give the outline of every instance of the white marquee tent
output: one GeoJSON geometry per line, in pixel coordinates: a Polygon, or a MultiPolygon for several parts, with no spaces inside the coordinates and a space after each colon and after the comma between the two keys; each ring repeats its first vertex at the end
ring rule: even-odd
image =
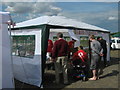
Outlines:
{"type": "Polygon", "coordinates": [[[13,71],[12,66],[13,64],[12,65],[11,54],[11,49],[10,38],[10,34],[8,30],[8,23],[7,25],[8,21],[12,20],[11,19],[10,17],[10,13],[8,12],[0,12],[0,21],[1,19],[0,24],[0,35],[1,33],[0,38],[0,89],[9,88],[14,88],[14,82],[13,71]]]}
{"type": "MultiPolygon", "coordinates": [[[[108,61],[110,58],[109,39],[109,35],[111,33],[107,30],[93,25],[88,24],[78,21],[64,17],[60,16],[43,16],[33,19],[29,20],[19,23],[16,24],[15,28],[12,29],[13,42],[13,46],[15,47],[18,47],[22,45],[25,47],[28,46],[29,46],[33,47],[32,52],[33,50],[32,54],[31,54],[27,52],[31,50],[26,50],[24,53],[24,55],[20,55],[20,51],[19,48],[16,48],[14,52],[13,51],[13,56],[14,72],[15,78],[19,80],[30,84],[35,85],[40,87],[42,84],[42,83],[44,80],[43,75],[44,77],[44,69],[46,58],[46,53],[47,43],[49,36],[50,32],[57,32],[61,31],[66,32],[71,32],[70,30],[82,31],[82,30],[86,31],[88,36],[91,34],[97,33],[98,36],[102,36],[107,41],[108,45],[108,61]],[[33,42],[30,45],[29,40],[33,42]],[[25,42],[28,42],[26,45],[27,46],[25,46],[25,42]],[[30,55],[32,55],[32,57],[27,57],[30,55]],[[28,41],[24,41],[26,40],[24,39],[28,40],[28,41]],[[18,38],[15,40],[13,39],[18,38]],[[18,43],[15,42],[19,41],[18,42],[18,43]],[[24,46],[23,44],[24,42],[24,46]]],[[[70,36],[71,38],[71,35],[70,36]]]]}

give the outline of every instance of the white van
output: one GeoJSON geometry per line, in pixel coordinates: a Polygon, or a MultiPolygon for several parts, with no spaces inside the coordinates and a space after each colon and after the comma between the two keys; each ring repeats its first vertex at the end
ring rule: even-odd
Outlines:
{"type": "Polygon", "coordinates": [[[112,38],[111,41],[111,45],[112,49],[120,49],[120,38],[112,38]]]}

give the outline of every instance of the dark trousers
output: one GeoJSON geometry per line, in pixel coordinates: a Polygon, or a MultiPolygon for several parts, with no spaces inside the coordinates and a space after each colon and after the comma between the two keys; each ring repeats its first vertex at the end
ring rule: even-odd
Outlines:
{"type": "Polygon", "coordinates": [[[103,52],[104,56],[103,54],[104,66],[108,65],[107,64],[107,52],[103,52]]]}

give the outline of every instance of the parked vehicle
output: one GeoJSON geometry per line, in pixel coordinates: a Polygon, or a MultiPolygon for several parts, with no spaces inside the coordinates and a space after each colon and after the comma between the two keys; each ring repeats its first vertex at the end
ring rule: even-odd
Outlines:
{"type": "Polygon", "coordinates": [[[120,49],[120,38],[112,38],[111,41],[111,48],[114,49],[120,49]]]}

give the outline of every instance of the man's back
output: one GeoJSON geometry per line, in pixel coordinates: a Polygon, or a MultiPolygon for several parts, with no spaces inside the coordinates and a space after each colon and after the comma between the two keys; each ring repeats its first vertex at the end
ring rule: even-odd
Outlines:
{"type": "Polygon", "coordinates": [[[84,50],[80,50],[76,52],[75,52],[72,58],[74,59],[72,60],[81,59],[82,61],[86,61],[88,58],[87,54],[84,50]]]}
{"type": "Polygon", "coordinates": [[[92,55],[96,55],[100,54],[101,48],[101,46],[99,42],[95,40],[92,40],[91,45],[91,47],[92,55]]]}
{"type": "Polygon", "coordinates": [[[68,45],[67,41],[64,40],[64,39],[61,39],[57,40],[54,44],[53,51],[52,55],[53,53],[53,58],[61,56],[67,56],[68,52],[68,45]]]}

